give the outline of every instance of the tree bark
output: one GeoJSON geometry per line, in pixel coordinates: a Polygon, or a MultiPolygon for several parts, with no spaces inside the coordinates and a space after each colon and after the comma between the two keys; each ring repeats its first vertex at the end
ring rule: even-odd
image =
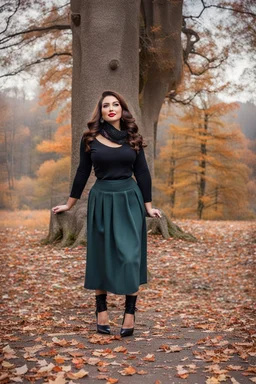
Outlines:
{"type": "Polygon", "coordinates": [[[155,154],[157,123],[161,107],[168,92],[175,89],[180,81],[182,73],[182,59],[181,38],[182,16],[182,7],[183,1],[164,1],[160,0],[154,1],[146,0],[142,0],[142,13],[144,21],[145,34],[147,38],[148,43],[146,59],[140,61],[140,71],[142,76],[140,91],[140,100],[142,119],[142,123],[141,130],[144,135],[149,146],[147,152],[149,165],[152,175],[154,175],[154,154],[155,154]]]}
{"type": "Polygon", "coordinates": [[[139,33],[140,1],[134,0],[109,0],[107,6],[105,0],[71,0],[71,7],[72,15],[80,15],[80,25],[72,24],[73,42],[72,107],[72,152],[71,183],[75,174],[79,159],[79,147],[82,134],[86,128],[95,106],[103,91],[108,89],[117,91],[123,95],[140,128],[141,122],[139,103],[139,33]],[[118,67],[114,70],[110,67],[112,60],[116,60],[118,67]]]}
{"type": "Polygon", "coordinates": [[[208,115],[204,113],[204,124],[203,128],[201,128],[202,132],[200,132],[200,140],[201,142],[200,147],[201,159],[199,163],[200,167],[200,177],[198,191],[199,191],[198,196],[198,205],[197,210],[198,218],[202,220],[203,211],[205,207],[204,199],[206,191],[206,166],[207,144],[207,140],[206,135],[207,137],[208,123],[208,115]]]}

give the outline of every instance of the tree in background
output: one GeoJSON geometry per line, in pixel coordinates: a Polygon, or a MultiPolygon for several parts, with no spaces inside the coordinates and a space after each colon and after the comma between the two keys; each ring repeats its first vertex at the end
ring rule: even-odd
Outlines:
{"type": "Polygon", "coordinates": [[[225,120],[225,116],[238,107],[235,103],[229,104],[220,102],[209,94],[205,93],[200,95],[197,105],[195,103],[183,108],[184,114],[177,125],[171,124],[168,134],[168,140],[165,146],[160,149],[159,159],[157,163],[158,177],[155,184],[157,189],[161,190],[162,201],[169,206],[173,216],[188,215],[195,215],[199,218],[234,218],[239,219],[248,216],[248,197],[247,184],[249,180],[249,168],[243,161],[244,152],[246,148],[246,140],[240,129],[232,124],[225,120]]]}
{"type": "Polygon", "coordinates": [[[1,115],[0,128],[1,137],[0,141],[1,145],[2,175],[2,180],[8,180],[8,189],[10,190],[14,188],[13,160],[13,145],[15,134],[13,126],[11,125],[12,115],[12,111],[10,107],[7,102],[1,94],[0,101],[0,111],[1,115]]]}
{"type": "Polygon", "coordinates": [[[39,203],[38,205],[46,207],[50,209],[55,203],[61,199],[64,199],[66,195],[66,191],[68,187],[69,181],[68,175],[70,171],[70,157],[68,156],[58,159],[57,161],[51,160],[46,161],[42,164],[37,172],[37,177],[35,189],[35,198],[39,203]]]}
{"type": "MultiPolygon", "coordinates": [[[[53,133],[56,129],[56,124],[54,121],[54,114],[48,114],[45,110],[45,108],[39,107],[37,101],[30,101],[15,97],[8,97],[4,94],[0,94],[0,109],[1,113],[0,132],[0,158],[1,170],[0,174],[1,192],[1,198],[0,205],[2,209],[19,209],[23,208],[27,209],[44,208],[48,208],[49,204],[46,205],[35,196],[35,191],[37,171],[41,164],[51,159],[56,160],[63,154],[40,152],[36,149],[38,144],[44,140],[49,140],[53,137],[53,133]]],[[[69,139],[65,136],[70,157],[70,128],[67,128],[69,139]]],[[[18,91],[15,89],[11,91],[16,95],[18,91]]],[[[66,173],[66,178],[68,181],[68,176],[66,173]]]]}
{"type": "MultiPolygon", "coordinates": [[[[48,207],[50,208],[58,202],[66,197],[66,192],[69,187],[70,161],[71,145],[71,139],[70,124],[63,124],[65,125],[60,125],[56,131],[52,140],[45,140],[36,146],[38,150],[43,153],[54,153],[60,155],[60,158],[56,161],[50,160],[43,163],[37,172],[38,181],[37,188],[37,195],[39,199],[45,199],[49,202],[48,207]]],[[[66,121],[66,116],[61,114],[61,116],[57,118],[57,122],[61,123],[62,120],[66,121]]]]}

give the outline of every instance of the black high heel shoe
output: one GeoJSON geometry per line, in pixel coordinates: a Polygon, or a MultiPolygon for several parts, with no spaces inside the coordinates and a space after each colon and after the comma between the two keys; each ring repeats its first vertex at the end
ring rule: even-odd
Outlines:
{"type": "Polygon", "coordinates": [[[108,325],[99,325],[98,322],[98,313],[102,312],[107,310],[107,304],[106,299],[107,295],[105,294],[99,294],[101,295],[96,295],[96,310],[95,315],[96,313],[97,328],[97,332],[103,334],[110,334],[110,326],[108,325]]]}
{"type": "MultiPolygon", "coordinates": [[[[125,314],[130,314],[134,315],[134,323],[135,321],[135,311],[137,310],[136,305],[137,296],[126,295],[125,310],[123,318],[122,326],[123,325],[125,318],[125,314]]],[[[120,331],[120,333],[121,337],[132,336],[134,331],[134,327],[132,328],[124,328],[122,327],[120,331]]]]}

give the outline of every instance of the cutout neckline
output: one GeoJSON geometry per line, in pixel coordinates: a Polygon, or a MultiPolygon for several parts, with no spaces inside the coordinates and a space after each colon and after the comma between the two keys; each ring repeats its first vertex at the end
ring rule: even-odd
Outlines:
{"type": "Polygon", "coordinates": [[[116,148],[120,148],[125,144],[116,147],[105,144],[98,140],[96,136],[95,138],[97,141],[98,142],[104,146],[111,148],[118,149],[116,148]]]}

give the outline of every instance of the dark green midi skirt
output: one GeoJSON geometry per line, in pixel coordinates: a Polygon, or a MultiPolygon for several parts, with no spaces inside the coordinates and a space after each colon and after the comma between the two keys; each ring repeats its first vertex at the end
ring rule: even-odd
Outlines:
{"type": "Polygon", "coordinates": [[[89,193],[87,215],[87,254],[85,282],[84,287],[88,289],[92,289],[105,290],[117,294],[130,294],[134,293],[138,290],[139,285],[147,282],[147,241],[146,218],[146,211],[141,191],[135,180],[131,178],[120,180],[97,180],[91,189],[89,193]]]}

